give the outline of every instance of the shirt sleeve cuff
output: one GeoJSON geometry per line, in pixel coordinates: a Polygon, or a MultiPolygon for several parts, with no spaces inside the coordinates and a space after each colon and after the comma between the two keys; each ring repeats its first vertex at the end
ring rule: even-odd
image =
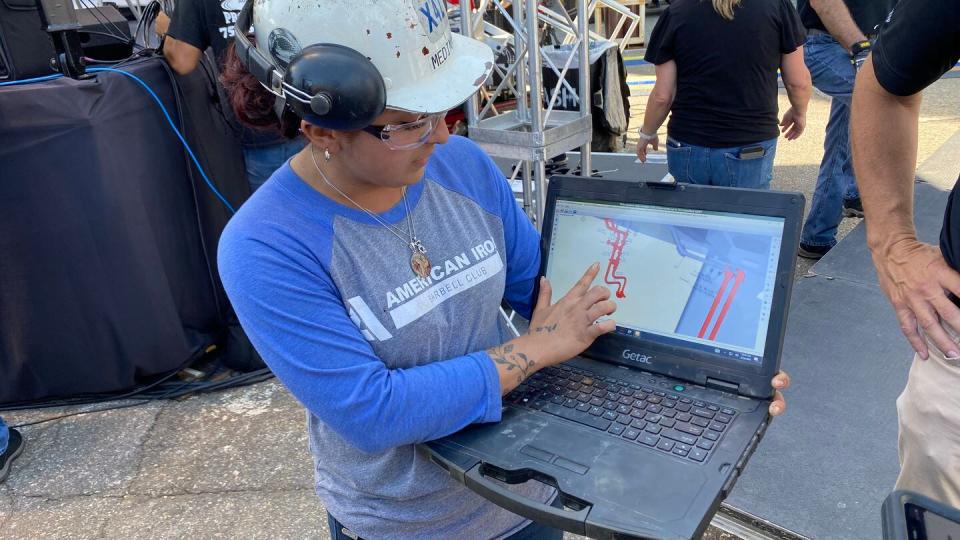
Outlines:
{"type": "Polygon", "coordinates": [[[487,352],[480,352],[471,355],[476,361],[484,376],[486,397],[485,401],[486,407],[480,422],[497,422],[501,420],[502,408],[501,390],[499,374],[493,361],[487,352]]]}

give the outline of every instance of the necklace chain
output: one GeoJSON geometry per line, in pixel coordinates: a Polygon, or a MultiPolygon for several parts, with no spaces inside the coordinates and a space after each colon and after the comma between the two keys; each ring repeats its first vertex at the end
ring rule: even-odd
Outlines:
{"type": "Polygon", "coordinates": [[[409,238],[405,240],[401,234],[405,231],[386,222],[378,216],[355,201],[329,180],[320,167],[315,154],[315,147],[311,146],[310,154],[317,171],[326,184],[328,185],[352,204],[364,212],[384,227],[405,244],[409,246],[412,251],[422,254],[426,254],[426,249],[417,237],[412,217],[406,195],[406,185],[402,189],[402,197],[406,212],[406,217],[408,229],[406,233],[409,238]]]}

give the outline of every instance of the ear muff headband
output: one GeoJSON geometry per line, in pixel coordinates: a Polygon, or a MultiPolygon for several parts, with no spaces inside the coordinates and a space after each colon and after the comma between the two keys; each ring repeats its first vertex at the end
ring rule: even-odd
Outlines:
{"type": "Polygon", "coordinates": [[[283,73],[245,36],[252,26],[253,0],[247,0],[237,19],[235,30],[236,54],[246,69],[299,116],[308,122],[323,127],[340,130],[357,130],[369,125],[386,109],[386,89],[381,73],[368,58],[351,48],[335,44],[315,44],[304,48],[295,55],[283,73]]]}

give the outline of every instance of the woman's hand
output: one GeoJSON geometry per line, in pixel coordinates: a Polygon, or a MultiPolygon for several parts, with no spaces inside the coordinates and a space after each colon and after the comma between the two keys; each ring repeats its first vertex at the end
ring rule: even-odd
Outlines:
{"type": "Polygon", "coordinates": [[[636,150],[636,154],[638,158],[642,163],[646,163],[647,159],[647,146],[652,146],[654,151],[659,151],[659,140],[658,135],[654,134],[652,137],[646,138],[644,134],[641,133],[636,150]]]}
{"type": "Polygon", "coordinates": [[[775,390],[775,396],[769,407],[768,411],[771,416],[778,416],[784,413],[786,409],[786,404],[785,399],[781,391],[789,388],[791,383],[789,375],[785,372],[781,371],[773,377],[771,383],[775,390]]]}
{"type": "Polygon", "coordinates": [[[599,263],[593,263],[568,293],[556,303],[552,303],[552,288],[548,279],[541,278],[538,300],[530,322],[530,335],[544,348],[547,365],[552,365],[572,358],[587,349],[598,336],[613,331],[616,327],[615,322],[610,318],[596,324],[598,318],[612,314],[616,309],[616,303],[610,300],[610,290],[603,286],[590,287],[599,270],[599,263]]]}
{"type": "Polygon", "coordinates": [[[570,359],[584,351],[598,336],[613,331],[617,325],[610,318],[596,324],[598,318],[609,315],[615,311],[616,303],[609,300],[610,292],[605,286],[590,287],[599,270],[599,263],[594,263],[567,294],[555,304],[551,304],[552,290],[547,278],[541,278],[539,296],[531,319],[528,333],[486,351],[497,367],[502,395],[506,394],[538,370],[570,359]]]}
{"type": "Polygon", "coordinates": [[[794,140],[801,136],[805,129],[806,123],[806,116],[796,111],[796,109],[791,107],[784,115],[780,123],[781,131],[787,140],[794,140]]]}

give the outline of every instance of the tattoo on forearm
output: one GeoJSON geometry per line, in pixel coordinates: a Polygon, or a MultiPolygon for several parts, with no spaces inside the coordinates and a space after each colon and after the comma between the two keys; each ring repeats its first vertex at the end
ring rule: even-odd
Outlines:
{"type": "Polygon", "coordinates": [[[554,332],[558,327],[558,323],[555,323],[549,326],[539,326],[534,329],[534,333],[539,333],[543,332],[550,333],[554,332]]]}
{"type": "Polygon", "coordinates": [[[535,362],[522,352],[515,350],[514,345],[508,343],[491,348],[487,352],[495,363],[505,366],[507,371],[510,372],[517,370],[516,374],[518,383],[528,376],[531,370],[534,366],[535,362]]]}

